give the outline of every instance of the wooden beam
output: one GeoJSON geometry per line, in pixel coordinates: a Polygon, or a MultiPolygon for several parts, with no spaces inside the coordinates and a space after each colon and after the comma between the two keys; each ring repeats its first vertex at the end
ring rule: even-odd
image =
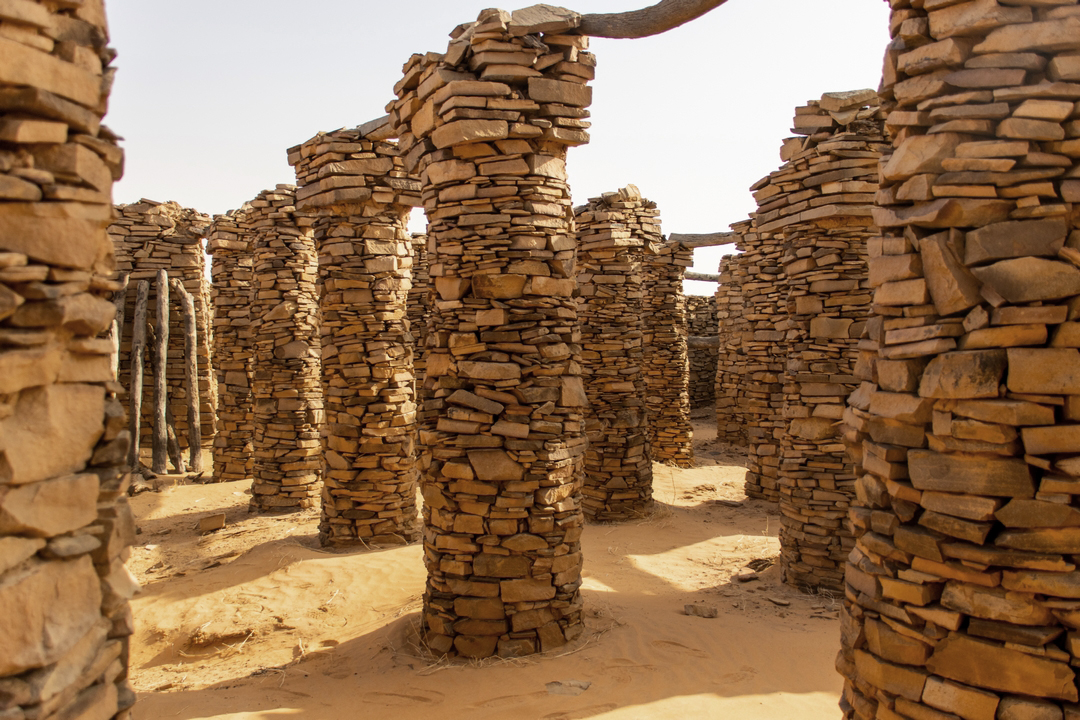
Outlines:
{"type": "Polygon", "coordinates": [[[143,396],[144,356],[146,341],[147,311],[149,288],[149,282],[141,279],[136,285],[136,299],[133,318],[132,345],[130,356],[129,407],[129,429],[131,437],[130,446],[129,465],[132,470],[138,470],[139,466],[141,408],[143,396]]]}
{"type": "Polygon", "coordinates": [[[718,335],[712,335],[708,336],[688,336],[687,343],[688,348],[695,348],[720,347],[720,339],[718,335]]]}
{"type": "Polygon", "coordinates": [[[688,271],[684,273],[684,279],[706,282],[720,283],[720,274],[715,274],[699,273],[688,271]]]}
{"type": "Polygon", "coordinates": [[[163,269],[159,269],[157,275],[155,288],[156,292],[156,314],[154,372],[154,420],[152,442],[152,471],[156,474],[165,474],[167,470],[167,451],[168,437],[166,407],[168,402],[166,377],[168,360],[169,328],[169,286],[167,272],[163,269]]]}
{"type": "Polygon", "coordinates": [[[732,232],[718,232],[709,234],[677,234],[673,233],[668,236],[668,242],[673,243],[679,243],[689,248],[706,247],[716,246],[735,243],[739,234],[732,232]]]}
{"type": "Polygon", "coordinates": [[[183,311],[185,385],[187,394],[188,416],[189,465],[191,472],[198,473],[203,471],[201,455],[201,422],[199,386],[197,364],[197,335],[195,306],[193,296],[187,292],[179,278],[173,278],[170,282],[172,288],[178,297],[183,311]]]}

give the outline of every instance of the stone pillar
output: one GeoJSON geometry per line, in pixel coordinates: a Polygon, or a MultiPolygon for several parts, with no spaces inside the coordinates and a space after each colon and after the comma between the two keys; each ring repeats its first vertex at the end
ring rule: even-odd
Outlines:
{"type": "MultiPolygon", "coordinates": [[[[119,363],[119,379],[126,384],[130,378],[130,355],[135,299],[135,283],[144,279],[150,283],[149,307],[154,308],[156,300],[155,280],[158,270],[165,269],[169,278],[179,280],[195,301],[197,344],[196,349],[199,390],[201,443],[204,448],[212,447],[215,439],[217,400],[216,376],[211,364],[213,315],[203,242],[210,220],[209,216],[174,202],[161,203],[144,199],[138,203],[116,206],[117,217],[108,229],[117,258],[117,274],[127,274],[131,286],[126,296],[125,325],[119,363]]],[[[166,367],[167,394],[179,444],[186,449],[189,437],[187,407],[191,399],[187,397],[184,349],[183,314],[177,301],[173,297],[169,326],[169,357],[166,367]]],[[[153,383],[147,382],[144,387],[142,434],[150,436],[154,421],[153,383]]],[[[154,313],[150,312],[149,319],[154,320],[154,313]]]]}
{"type": "Polygon", "coordinates": [[[648,445],[648,430],[642,369],[643,307],[642,255],[647,244],[653,246],[662,240],[654,222],[655,204],[643,199],[633,184],[616,193],[607,193],[576,210],[578,257],[578,309],[582,334],[582,366],[589,407],[586,424],[590,444],[585,460],[584,512],[590,519],[605,521],[641,518],[650,509],[652,498],[652,469],[648,445]]]}
{"type": "Polygon", "coordinates": [[[55,4],[21,3],[5,10],[0,52],[0,284],[0,718],[127,718],[135,697],[127,683],[131,615],[128,601],[138,587],[123,565],[135,532],[126,494],[130,479],[123,468],[130,440],[112,364],[112,341],[104,336],[116,313],[110,296],[122,286],[111,277],[117,267],[107,228],[113,216],[111,189],[124,160],[114,135],[100,124],[114,71],[102,3],[55,4]]]}
{"type": "Polygon", "coordinates": [[[412,234],[413,265],[411,285],[407,299],[407,314],[409,321],[410,332],[413,338],[413,348],[414,385],[421,385],[426,371],[425,348],[431,303],[432,290],[428,266],[427,247],[427,236],[423,234],[412,234]]]}
{"type": "Polygon", "coordinates": [[[251,310],[253,299],[253,247],[252,208],[246,205],[238,210],[215,216],[208,232],[207,250],[212,254],[212,302],[214,311],[213,366],[217,375],[218,401],[218,431],[214,443],[214,480],[220,482],[252,479],[253,466],[253,439],[254,431],[252,386],[253,344],[251,310]]]}
{"type": "Polygon", "coordinates": [[[770,177],[769,187],[783,188],[768,200],[776,216],[765,228],[783,236],[784,255],[781,259],[786,280],[786,311],[791,320],[787,341],[782,414],[787,426],[780,439],[779,506],[781,514],[781,573],[786,582],[799,587],[843,591],[844,561],[855,543],[845,522],[854,493],[855,474],[836,426],[843,417],[847,397],[858,385],[854,372],[859,339],[869,314],[872,296],[867,275],[867,240],[878,234],[870,216],[877,186],[877,167],[884,144],[882,116],[874,90],[824,94],[820,100],[796,109],[795,130],[805,136],[785,140],[787,163],[770,177]]]}
{"type": "Polygon", "coordinates": [[[294,186],[278,185],[275,190],[263,191],[251,204],[254,233],[254,290],[251,315],[253,337],[254,459],[251,509],[255,511],[290,511],[313,507],[321,478],[322,462],[319,432],[324,420],[319,352],[317,280],[318,266],[310,219],[296,211],[294,186]]]}
{"type": "MultiPolygon", "coordinates": [[[[719,351],[717,347],[699,347],[689,349],[689,379],[688,388],[691,410],[715,405],[716,380],[719,351]]],[[[714,337],[718,335],[717,296],[692,296],[686,295],[688,323],[688,336],[693,337],[714,337]]]]}
{"type": "MultiPolygon", "coordinates": [[[[716,387],[717,436],[720,441],[738,447],[745,447],[747,443],[745,413],[741,398],[742,379],[745,371],[745,358],[742,345],[746,323],[742,287],[748,274],[746,265],[742,262],[742,255],[728,255],[723,257],[718,269],[721,277],[716,296],[720,344],[717,362],[716,387]]],[[[736,233],[736,247],[740,250],[745,250],[744,237],[750,225],[750,221],[730,225],[736,233]]]]}
{"type": "Polygon", "coordinates": [[[476,22],[457,27],[445,55],[412,56],[396,89],[400,98],[389,107],[408,170],[421,177],[429,235],[429,267],[436,294],[431,312],[421,426],[427,589],[424,596],[423,635],[432,651],[474,657],[523,655],[556,648],[581,634],[580,470],[586,446],[582,416],[587,402],[582,382],[574,278],[575,246],[571,200],[565,169],[566,146],[585,143],[594,62],[585,37],[571,34],[578,16],[542,6],[512,15],[500,10],[484,10],[476,22]]]}
{"type": "Polygon", "coordinates": [[[839,670],[847,679],[841,704],[846,717],[1077,718],[1077,580],[1080,413],[1075,399],[1080,393],[1080,277],[1076,206],[1080,190],[1075,102],[1080,96],[1080,15],[1075,4],[892,2],[894,39],[887,52],[883,85],[894,152],[883,160],[875,219],[884,236],[869,243],[875,314],[860,345],[865,354],[857,368],[864,383],[850,398],[845,431],[858,459],[857,504],[850,515],[858,541],[848,560],[839,670]]]}
{"type": "MultiPolygon", "coordinates": [[[[693,467],[692,427],[690,422],[689,373],[686,302],[681,289],[685,268],[692,265],[692,250],[679,244],[664,244],[661,239],[654,253],[646,253],[643,260],[644,278],[644,351],[643,358],[646,404],[648,412],[650,454],[654,461],[678,467],[693,467]]],[[[651,230],[659,235],[658,211],[654,211],[655,223],[651,230]]]]}
{"type": "Polygon", "coordinates": [[[406,228],[410,208],[419,204],[419,182],[406,176],[395,144],[388,141],[386,123],[320,134],[288,152],[297,177],[297,209],[314,216],[314,242],[318,253],[320,320],[322,344],[322,377],[326,414],[323,436],[324,469],[320,542],[325,545],[409,543],[420,538],[416,507],[418,472],[415,459],[416,425],[413,368],[413,343],[406,314],[412,267],[412,244],[406,228]]]}

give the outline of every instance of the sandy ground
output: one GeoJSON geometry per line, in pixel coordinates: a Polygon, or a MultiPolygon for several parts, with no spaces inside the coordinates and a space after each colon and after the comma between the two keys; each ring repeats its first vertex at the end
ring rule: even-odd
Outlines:
{"type": "Polygon", "coordinates": [[[221,718],[525,719],[558,720],[599,717],[606,720],[706,718],[812,720],[837,717],[841,680],[832,668],[839,641],[836,599],[802,594],[781,584],[775,564],[745,582],[737,579],[777,558],[778,516],[742,494],[743,467],[717,444],[708,412],[695,421],[698,467],[688,471],[654,465],[657,511],[651,518],[619,525],[589,525],[584,536],[587,631],[575,646],[528,659],[449,664],[420,656],[415,639],[425,575],[420,547],[332,553],[317,546],[317,511],[276,517],[249,516],[244,484],[182,485],[133,497],[140,532],[129,565],[144,587],[133,603],[137,626],[131,661],[138,720],[221,718]],[[225,511],[228,526],[205,536],[198,533],[199,519],[225,511]],[[718,609],[716,620],[684,614],[687,603],[718,609]]]}

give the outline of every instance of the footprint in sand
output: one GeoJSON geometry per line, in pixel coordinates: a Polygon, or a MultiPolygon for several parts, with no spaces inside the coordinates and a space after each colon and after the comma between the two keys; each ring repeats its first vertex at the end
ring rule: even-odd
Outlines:
{"type": "Polygon", "coordinates": [[[680,654],[684,654],[703,659],[709,657],[706,653],[673,641],[657,640],[650,643],[655,647],[661,650],[669,650],[680,654]]]}
{"type": "Polygon", "coordinates": [[[736,684],[750,679],[758,675],[758,671],[751,666],[745,665],[739,668],[739,672],[729,673],[721,676],[716,680],[717,684],[726,685],[736,684]]]}
{"type": "Polygon", "coordinates": [[[548,692],[544,691],[517,695],[500,696],[469,705],[472,709],[490,708],[495,708],[518,704],[543,697],[548,696],[548,692]]]}
{"type": "Polygon", "coordinates": [[[427,693],[433,697],[427,697],[423,695],[417,695],[382,692],[367,692],[362,697],[367,701],[374,704],[390,707],[399,707],[437,704],[442,702],[442,693],[427,693]]]}
{"type": "Polygon", "coordinates": [[[641,664],[626,658],[614,658],[602,664],[601,669],[607,673],[608,678],[619,684],[628,684],[634,681],[634,671],[641,672],[652,672],[656,669],[654,665],[646,664],[641,664]]]}
{"type": "Polygon", "coordinates": [[[607,712],[615,709],[619,706],[614,703],[604,703],[606,704],[595,705],[575,710],[564,712],[554,713],[542,716],[541,720],[580,720],[591,717],[600,713],[607,712]]]}

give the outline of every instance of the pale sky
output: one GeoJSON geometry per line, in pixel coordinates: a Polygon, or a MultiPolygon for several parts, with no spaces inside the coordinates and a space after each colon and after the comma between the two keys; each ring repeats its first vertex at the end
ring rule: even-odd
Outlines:
{"type": "MultiPolygon", "coordinates": [[[[404,63],[413,52],[445,51],[449,31],[491,4],[442,0],[106,0],[118,70],[106,124],[125,139],[126,174],[114,189],[116,203],[169,199],[212,215],[234,208],[275,184],[296,182],[285,151],[320,132],[354,126],[382,115],[404,63]]],[[[755,209],[748,187],[781,165],[778,150],[790,131],[794,108],[827,92],[878,86],[888,31],[888,4],[882,0],[730,0],[704,17],[656,37],[631,40],[592,39],[597,64],[590,145],[569,149],[568,165],[575,204],[631,183],[659,205],[664,233],[723,232],[755,209]]],[[[656,0],[579,0],[569,7],[581,13],[633,10],[656,0]]],[[[714,273],[725,248],[696,249],[694,271],[714,273]]],[[[713,294],[714,284],[686,281],[688,294],[713,294]]],[[[423,231],[422,219],[415,218],[412,230],[423,231]]]]}

